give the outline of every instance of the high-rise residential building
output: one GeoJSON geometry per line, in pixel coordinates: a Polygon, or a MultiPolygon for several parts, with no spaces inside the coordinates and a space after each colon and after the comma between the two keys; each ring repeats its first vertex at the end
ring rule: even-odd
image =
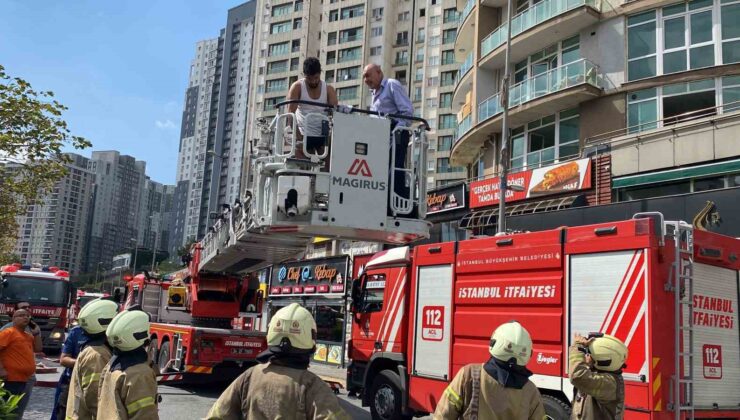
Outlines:
{"type": "Polygon", "coordinates": [[[428,137],[429,142],[427,187],[431,189],[465,179],[467,169],[463,166],[454,166],[450,164],[450,150],[456,134],[457,123],[456,106],[452,101],[460,65],[455,55],[454,44],[456,39],[459,14],[454,0],[431,0],[417,5],[416,18],[418,25],[414,38],[417,47],[413,59],[411,82],[411,98],[419,115],[426,119],[431,127],[428,137]]]}
{"type": "Polygon", "coordinates": [[[111,266],[113,256],[132,247],[134,242],[139,240],[139,227],[140,203],[146,180],[145,169],[147,164],[127,155],[122,155],[117,151],[94,151],[90,160],[89,170],[95,175],[94,198],[94,208],[91,219],[88,242],[86,272],[94,272],[99,264],[101,268],[111,266]]]}
{"type": "Polygon", "coordinates": [[[86,245],[88,229],[88,222],[92,209],[94,174],[89,168],[89,159],[79,155],[70,153],[71,163],[67,165],[68,173],[56,183],[50,193],[38,199],[36,203],[28,206],[27,212],[17,218],[19,227],[18,237],[14,251],[21,258],[21,262],[30,264],[35,263],[58,266],[74,275],[84,271],[86,245]]]}
{"type": "Polygon", "coordinates": [[[251,76],[252,51],[257,0],[253,0],[228,10],[227,21],[218,38],[197,42],[195,56],[191,64],[189,85],[186,91],[178,159],[176,202],[172,212],[177,216],[171,223],[173,227],[172,246],[178,246],[191,239],[201,239],[209,225],[209,214],[218,210],[220,205],[233,203],[239,196],[242,168],[251,76]]]}
{"type": "Polygon", "coordinates": [[[173,248],[170,245],[170,221],[172,217],[173,201],[175,190],[175,186],[162,184],[152,180],[147,177],[142,191],[142,195],[139,212],[138,245],[148,249],[155,249],[158,251],[169,251],[173,248]]]}
{"type": "MultiPolygon", "coordinates": [[[[543,0],[518,0],[512,5],[510,61],[506,63],[507,1],[470,0],[459,4],[461,14],[453,51],[461,65],[452,96],[453,108],[458,111],[457,132],[451,150],[450,165],[469,167],[471,177],[488,178],[483,184],[471,182],[470,203],[475,217],[463,218],[462,223],[485,233],[496,225],[495,211],[502,133],[503,108],[508,102],[510,137],[508,163],[515,175],[511,177],[528,189],[524,194],[510,194],[513,220],[524,220],[527,213],[536,212],[538,227],[544,227],[548,210],[561,210],[579,202],[579,193],[587,195],[581,205],[612,203],[612,214],[624,203],[639,200],[643,203],[635,209],[664,211],[669,218],[690,220],[707,199],[716,202],[719,208],[735,208],[734,200],[724,198],[727,190],[740,186],[740,138],[736,135],[740,126],[740,31],[737,23],[740,16],[740,2],[728,0],[655,1],[543,0]],[[572,161],[563,171],[582,175],[578,184],[571,182],[566,189],[527,185],[533,170],[572,161]],[[511,75],[508,88],[501,90],[506,66],[511,75]],[[502,92],[508,92],[507,101],[501,101],[502,92]]],[[[571,222],[601,219],[598,207],[590,207],[571,222]]],[[[569,211],[559,214],[558,224],[572,223],[563,216],[569,211]]]]}

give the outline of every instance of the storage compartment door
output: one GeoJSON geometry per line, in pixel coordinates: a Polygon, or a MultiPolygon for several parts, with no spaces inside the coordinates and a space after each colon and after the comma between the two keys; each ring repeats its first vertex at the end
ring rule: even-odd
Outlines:
{"type": "Polygon", "coordinates": [[[412,373],[417,376],[446,380],[450,380],[450,348],[451,322],[453,270],[453,265],[439,265],[435,266],[426,266],[418,268],[416,288],[417,292],[415,333],[414,343],[415,347],[412,373]]]}

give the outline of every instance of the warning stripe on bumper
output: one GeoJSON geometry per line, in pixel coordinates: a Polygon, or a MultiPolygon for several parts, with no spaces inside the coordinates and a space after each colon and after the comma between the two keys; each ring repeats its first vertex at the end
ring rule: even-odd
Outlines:
{"type": "Polygon", "coordinates": [[[212,373],[213,367],[203,366],[186,365],[185,368],[185,372],[188,373],[201,373],[208,374],[212,373]]]}

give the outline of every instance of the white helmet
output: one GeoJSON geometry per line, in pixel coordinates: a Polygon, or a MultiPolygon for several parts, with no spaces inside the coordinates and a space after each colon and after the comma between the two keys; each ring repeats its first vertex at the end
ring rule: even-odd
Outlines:
{"type": "Polygon", "coordinates": [[[126,310],[117,315],[113,320],[109,326],[107,332],[108,341],[111,346],[122,351],[130,351],[145,345],[150,336],[149,330],[150,326],[148,314],[142,311],[136,310],[132,311],[126,310]]]}
{"type": "Polygon", "coordinates": [[[511,321],[500,325],[493,333],[490,340],[489,351],[491,356],[503,362],[510,362],[513,358],[518,366],[526,366],[532,354],[532,341],[528,331],[515,321],[511,321]]]}
{"type": "Polygon", "coordinates": [[[267,342],[269,346],[280,346],[286,339],[293,349],[302,350],[313,350],[315,346],[315,342],[317,331],[315,320],[309,311],[296,303],[292,303],[276,312],[270,321],[267,336],[267,342]]]}
{"type": "Polygon", "coordinates": [[[589,345],[589,353],[594,362],[596,368],[603,371],[616,372],[624,367],[628,354],[628,347],[620,340],[613,336],[604,334],[603,336],[595,338],[589,345]]]}
{"type": "Polygon", "coordinates": [[[86,304],[81,310],[78,317],[79,324],[86,333],[91,334],[97,334],[105,332],[111,322],[116,315],[118,308],[116,303],[109,300],[95,299],[86,304]]]}

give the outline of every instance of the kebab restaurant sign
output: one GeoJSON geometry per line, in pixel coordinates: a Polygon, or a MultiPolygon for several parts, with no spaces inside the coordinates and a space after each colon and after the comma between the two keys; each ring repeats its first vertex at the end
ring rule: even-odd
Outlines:
{"type": "Polygon", "coordinates": [[[347,278],[348,257],[344,256],[337,258],[331,258],[300,261],[274,266],[271,279],[269,292],[270,296],[303,295],[319,294],[324,295],[330,294],[343,295],[347,278]]]}
{"type": "MultiPolygon", "coordinates": [[[[506,202],[510,202],[586,189],[591,188],[591,158],[587,158],[511,174],[507,176],[507,184],[521,187],[524,191],[514,191],[510,189],[506,191],[506,202]]],[[[500,198],[499,183],[499,177],[470,182],[470,197],[469,204],[470,208],[484,207],[498,204],[500,198]]]]}

